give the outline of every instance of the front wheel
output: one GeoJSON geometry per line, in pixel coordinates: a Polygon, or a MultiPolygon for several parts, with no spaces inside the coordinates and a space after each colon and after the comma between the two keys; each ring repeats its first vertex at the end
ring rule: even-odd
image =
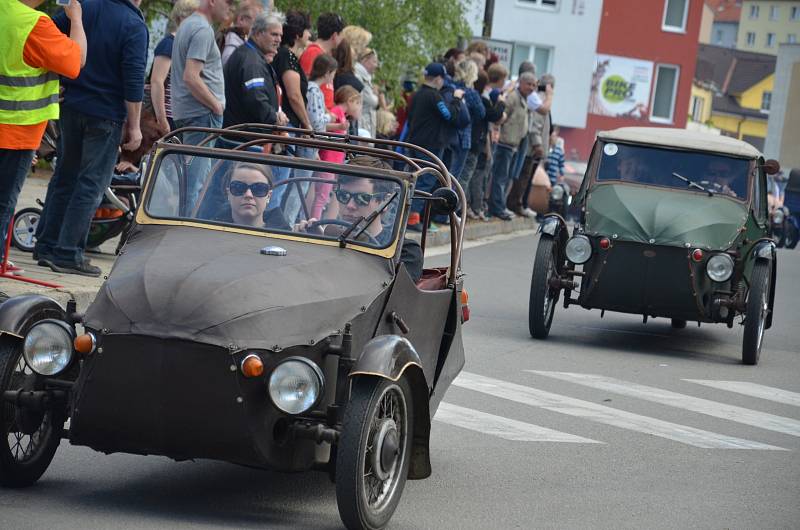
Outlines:
{"type": "Polygon", "coordinates": [[[794,249],[797,245],[800,238],[800,230],[795,226],[791,223],[787,223],[786,232],[784,240],[785,246],[787,249],[794,249]]]}
{"type": "Polygon", "coordinates": [[[759,261],[754,266],[747,298],[744,327],[742,358],[743,364],[750,365],[757,365],[762,345],[766,319],[768,315],[768,298],[771,268],[770,263],[759,261]]]}
{"type": "MultiPolygon", "coordinates": [[[[59,445],[65,418],[65,411],[56,409],[40,412],[20,408],[8,402],[0,401],[0,425],[2,429],[0,436],[0,485],[14,488],[30,486],[36,482],[46,470],[51,462],[59,445]]],[[[6,390],[32,390],[36,376],[27,365],[22,354],[22,346],[19,342],[0,336],[0,397],[6,390]]]]}
{"type": "Polygon", "coordinates": [[[559,290],[551,287],[551,279],[558,277],[555,252],[555,242],[548,237],[542,236],[539,241],[535,258],[529,300],[529,330],[532,337],[539,339],[546,339],[549,333],[553,318],[555,306],[558,300],[559,290]]]}
{"type": "Polygon", "coordinates": [[[385,528],[399,503],[408,473],[413,435],[413,409],[410,387],[403,376],[397,382],[375,377],[360,377],[353,381],[350,399],[346,409],[337,451],[335,476],[337,502],[341,519],[349,530],[369,530],[385,528]]]}
{"type": "Polygon", "coordinates": [[[36,229],[41,216],[42,210],[34,207],[30,207],[22,209],[15,213],[12,232],[12,243],[14,247],[21,251],[28,252],[33,252],[36,241],[36,229]]]}

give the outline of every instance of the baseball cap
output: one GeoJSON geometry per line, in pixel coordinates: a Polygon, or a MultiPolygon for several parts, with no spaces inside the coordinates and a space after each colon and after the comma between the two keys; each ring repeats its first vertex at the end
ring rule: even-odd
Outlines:
{"type": "Polygon", "coordinates": [[[429,77],[446,77],[446,70],[443,64],[434,62],[427,65],[424,71],[424,76],[429,77]]]}

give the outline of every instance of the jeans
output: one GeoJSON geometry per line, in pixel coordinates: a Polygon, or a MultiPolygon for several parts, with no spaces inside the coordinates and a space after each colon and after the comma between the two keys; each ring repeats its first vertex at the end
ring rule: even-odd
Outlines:
{"type": "Polygon", "coordinates": [[[525,135],[517,148],[516,152],[511,163],[510,170],[510,179],[515,181],[519,178],[527,153],[529,145],[529,140],[527,135],[525,135]]]}
{"type": "Polygon", "coordinates": [[[471,189],[470,182],[474,175],[476,169],[480,151],[469,150],[466,155],[465,161],[461,172],[457,179],[464,191],[468,205],[470,203],[471,189]]]}
{"type": "MultiPolygon", "coordinates": [[[[194,157],[188,169],[187,195],[184,203],[186,210],[185,214],[193,212],[197,199],[210,170],[213,159],[205,157],[194,157]]],[[[223,120],[221,116],[209,113],[195,117],[175,120],[176,128],[190,127],[221,128],[223,120]]],[[[182,143],[189,145],[200,145],[209,134],[205,132],[191,131],[182,133],[182,143]]],[[[216,139],[203,144],[204,147],[215,147],[216,139]]]]}
{"type": "Polygon", "coordinates": [[[504,212],[506,204],[506,191],[510,178],[511,162],[515,152],[512,147],[501,144],[497,144],[494,154],[494,161],[492,167],[492,179],[491,190],[489,198],[489,213],[496,216],[504,212]]]}
{"type": "MultiPolygon", "coordinates": [[[[310,185],[309,181],[295,183],[289,182],[285,185],[274,188],[269,204],[269,208],[282,206],[284,215],[291,225],[297,221],[310,185]]],[[[310,177],[314,171],[303,169],[276,166],[272,167],[274,183],[284,180],[310,177]]],[[[317,149],[295,145],[290,147],[294,152],[287,155],[306,159],[314,159],[317,155],[317,149]]],[[[307,218],[304,211],[303,218],[307,218]]]]}
{"type": "Polygon", "coordinates": [[[488,176],[490,169],[487,156],[483,151],[478,156],[476,166],[469,183],[469,188],[468,201],[471,209],[477,213],[484,210],[484,205],[488,176]]]}
{"type": "Polygon", "coordinates": [[[451,146],[452,157],[448,166],[450,173],[456,178],[460,178],[464,168],[469,151],[469,149],[465,149],[457,146],[451,146]]]}
{"type": "Polygon", "coordinates": [[[105,190],[111,183],[122,132],[122,123],[89,116],[62,106],[60,120],[60,131],[57,165],[48,187],[44,209],[37,230],[36,252],[40,258],[50,259],[56,265],[74,267],[84,262],[84,252],[92,218],[101,202],[105,190]]]}
{"type": "MultiPolygon", "coordinates": [[[[416,181],[415,190],[431,193],[439,187],[439,181],[433,174],[424,174],[416,181]]],[[[425,201],[417,199],[412,201],[411,210],[412,213],[417,213],[421,215],[425,207],[425,201]]],[[[433,161],[428,157],[420,153],[415,157],[423,160],[433,161]]],[[[441,159],[442,155],[442,150],[437,151],[431,151],[436,157],[441,159]]]]}
{"type": "Polygon", "coordinates": [[[30,170],[33,157],[35,152],[31,150],[0,149],[0,239],[2,243],[0,247],[0,259],[4,255],[6,239],[10,222],[24,181],[30,170]]]}

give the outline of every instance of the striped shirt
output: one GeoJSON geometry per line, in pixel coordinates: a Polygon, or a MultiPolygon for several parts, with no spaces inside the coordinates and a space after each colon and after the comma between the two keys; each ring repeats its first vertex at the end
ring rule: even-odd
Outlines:
{"type": "Polygon", "coordinates": [[[565,159],[563,149],[555,145],[550,148],[546,162],[546,169],[551,183],[555,183],[557,181],[558,177],[564,175],[565,159]]]}

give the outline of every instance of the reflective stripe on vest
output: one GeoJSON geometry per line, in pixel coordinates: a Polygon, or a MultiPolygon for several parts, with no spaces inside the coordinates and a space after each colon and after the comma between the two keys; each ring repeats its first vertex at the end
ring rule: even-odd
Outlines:
{"type": "Polygon", "coordinates": [[[35,68],[26,64],[23,57],[25,44],[30,33],[44,14],[29,7],[17,0],[0,0],[0,12],[4,13],[0,21],[0,123],[19,125],[31,125],[58,118],[59,112],[58,101],[59,83],[57,75],[42,68],[35,68]]]}

